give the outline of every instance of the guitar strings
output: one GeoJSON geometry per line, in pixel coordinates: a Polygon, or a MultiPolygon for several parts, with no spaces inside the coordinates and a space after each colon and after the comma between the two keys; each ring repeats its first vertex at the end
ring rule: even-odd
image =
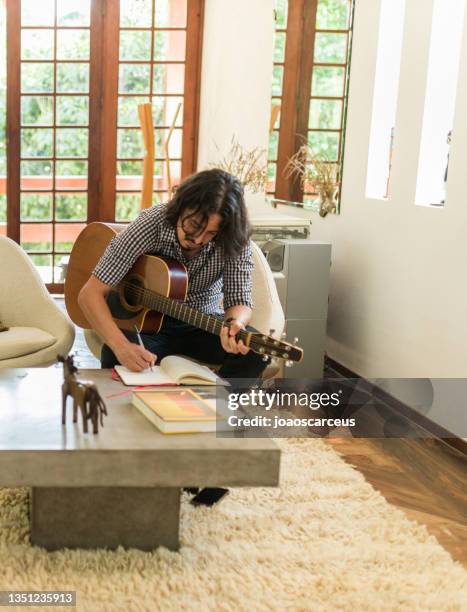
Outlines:
{"type": "MultiPolygon", "coordinates": [[[[137,285],[129,281],[122,281],[120,284],[134,293],[136,298],[143,298],[148,294],[150,298],[154,298],[157,303],[157,299],[163,304],[171,299],[146,288],[137,285]]],[[[275,344],[275,340],[270,341],[266,335],[266,340],[259,341],[256,337],[252,335],[248,346],[257,352],[261,353],[260,349],[268,348],[272,351],[279,352],[281,349],[275,344]]],[[[223,323],[211,315],[200,312],[201,317],[206,317],[215,319],[216,327],[220,326],[222,329],[223,323]]],[[[246,330],[240,330],[237,335],[239,335],[242,340],[246,340],[248,333],[246,330]]],[[[199,312],[182,302],[178,303],[186,310],[192,310],[197,314],[199,312]]],[[[156,309],[158,305],[156,302],[156,309]]]]}
{"type": "MultiPolygon", "coordinates": [[[[276,355],[281,351],[290,351],[289,347],[286,346],[281,348],[276,342],[280,342],[266,336],[266,340],[259,340],[252,334],[248,346],[260,354],[264,353],[264,349],[265,347],[275,355],[276,355]]],[[[136,285],[129,281],[122,281],[121,284],[136,294],[136,297],[144,297],[146,293],[157,302],[158,300],[163,303],[168,301],[172,298],[168,298],[149,289],[136,285]]],[[[195,315],[200,314],[202,318],[207,317],[215,320],[216,327],[222,326],[223,323],[211,315],[199,312],[182,302],[178,302],[184,309],[193,311],[195,315]]],[[[249,332],[244,330],[240,330],[237,335],[243,340],[245,340],[249,332]]],[[[281,356],[289,358],[288,354],[281,356]]],[[[156,302],[156,309],[158,305],[156,302]]],[[[279,343],[283,345],[286,343],[279,343]]]]}
{"type": "MultiPolygon", "coordinates": [[[[258,342],[254,336],[250,336],[250,342],[248,346],[257,352],[261,353],[260,349],[264,348],[264,342],[258,342]]],[[[136,297],[144,297],[145,290],[138,287],[127,282],[124,283],[124,285],[132,291],[133,291],[136,297]]],[[[203,317],[208,317],[215,322],[216,330],[212,330],[209,332],[212,333],[217,332],[217,335],[219,335],[220,331],[219,327],[222,328],[222,322],[218,320],[214,317],[212,315],[208,315],[204,313],[198,313],[203,317]]],[[[237,335],[239,335],[242,340],[246,340],[248,332],[244,330],[240,330],[237,335]]],[[[190,308],[184,304],[180,302],[185,308],[190,308]]],[[[154,303],[155,308],[156,310],[158,305],[154,303]]],[[[229,327],[228,323],[226,326],[229,327]]]]}
{"type": "MultiPolygon", "coordinates": [[[[261,354],[264,353],[264,349],[265,347],[275,354],[284,349],[275,344],[276,340],[272,339],[272,342],[266,335],[266,340],[258,340],[253,334],[248,345],[253,350],[261,354]]],[[[171,299],[153,291],[137,285],[128,281],[121,281],[123,286],[130,289],[138,297],[144,297],[146,293],[157,302],[158,299],[163,304],[171,299]]],[[[214,319],[217,327],[222,326],[222,322],[210,315],[196,311],[182,302],[178,303],[186,310],[191,310],[196,314],[194,315],[200,314],[202,318],[206,317],[214,319]]],[[[249,332],[241,329],[238,334],[242,340],[245,340],[249,332]]],[[[285,351],[290,350],[286,346],[285,351]]],[[[289,357],[289,355],[283,355],[283,357],[289,357]]],[[[156,309],[158,305],[156,302],[156,309]]]]}
{"type": "MultiPolygon", "coordinates": [[[[170,300],[175,301],[171,298],[167,298],[163,296],[145,288],[142,288],[128,281],[123,281],[121,284],[130,289],[135,295],[135,297],[143,298],[149,293],[149,298],[155,298],[153,304],[156,308],[160,305],[156,302],[159,301],[162,305],[170,300]]],[[[191,311],[195,316],[195,323],[196,321],[196,316],[200,316],[202,320],[205,318],[214,322],[216,327],[219,332],[223,325],[223,322],[218,319],[214,316],[193,309],[183,302],[178,302],[182,309],[186,311],[191,311]]],[[[249,333],[244,330],[240,330],[238,334],[244,337],[249,333]]],[[[189,314],[187,318],[191,318],[189,314]]],[[[213,333],[214,329],[210,332],[213,333]]],[[[208,328],[206,331],[210,331],[208,328]]]]}

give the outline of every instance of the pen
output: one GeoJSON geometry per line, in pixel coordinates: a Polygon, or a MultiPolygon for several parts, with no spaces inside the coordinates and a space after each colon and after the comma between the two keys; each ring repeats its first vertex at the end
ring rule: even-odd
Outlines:
{"type": "MultiPolygon", "coordinates": [[[[137,337],[139,345],[144,348],[145,348],[140,335],[140,331],[139,331],[137,326],[135,323],[134,327],[137,337]]],[[[153,372],[153,368],[151,364],[149,367],[150,367],[151,372],[153,372]]]]}

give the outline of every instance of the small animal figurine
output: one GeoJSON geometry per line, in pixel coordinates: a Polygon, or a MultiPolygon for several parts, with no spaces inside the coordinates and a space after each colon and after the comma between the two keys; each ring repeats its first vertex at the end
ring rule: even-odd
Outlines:
{"type": "Polygon", "coordinates": [[[80,409],[83,423],[83,432],[88,434],[88,419],[93,423],[93,433],[97,435],[98,431],[99,416],[101,425],[103,427],[103,416],[107,414],[106,406],[99,393],[95,384],[91,381],[79,380],[76,375],[78,368],[74,365],[73,356],[64,357],[61,355],[57,355],[57,360],[63,363],[64,371],[64,381],[62,385],[62,424],[66,423],[66,403],[68,395],[73,398],[73,423],[76,423],[78,419],[78,408],[80,409]]]}

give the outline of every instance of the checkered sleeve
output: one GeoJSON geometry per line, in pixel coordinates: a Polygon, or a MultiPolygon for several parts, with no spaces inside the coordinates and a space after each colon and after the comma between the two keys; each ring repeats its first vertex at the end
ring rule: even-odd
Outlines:
{"type": "Polygon", "coordinates": [[[137,218],[111,240],[92,273],[97,278],[109,286],[116,286],[131,268],[140,255],[156,250],[160,233],[160,214],[156,206],[142,211],[137,218]]]}
{"type": "Polygon", "coordinates": [[[252,247],[250,241],[236,258],[227,258],[224,265],[223,281],[224,305],[225,310],[236,305],[245,305],[253,309],[252,292],[252,273],[254,268],[252,247]]]}

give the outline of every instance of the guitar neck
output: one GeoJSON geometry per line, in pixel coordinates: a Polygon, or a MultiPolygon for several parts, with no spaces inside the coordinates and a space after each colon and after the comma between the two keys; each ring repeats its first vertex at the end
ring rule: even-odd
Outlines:
{"type": "MultiPolygon", "coordinates": [[[[220,336],[223,326],[231,327],[214,315],[209,315],[189,306],[185,303],[165,296],[150,289],[144,288],[129,281],[123,281],[124,294],[131,298],[131,302],[187,323],[212,334],[220,336]]],[[[303,350],[290,344],[260,333],[243,330],[239,330],[236,335],[236,340],[242,340],[244,344],[257,353],[267,356],[273,357],[277,356],[287,360],[300,361],[303,356],[303,350]]]]}
{"type": "MultiPolygon", "coordinates": [[[[224,323],[218,317],[204,313],[182,302],[166,297],[151,290],[138,288],[138,299],[139,303],[148,308],[172,317],[208,332],[220,336],[223,325],[230,326],[224,323]]],[[[244,330],[240,330],[237,335],[239,339],[246,340],[248,333],[244,330]]]]}

